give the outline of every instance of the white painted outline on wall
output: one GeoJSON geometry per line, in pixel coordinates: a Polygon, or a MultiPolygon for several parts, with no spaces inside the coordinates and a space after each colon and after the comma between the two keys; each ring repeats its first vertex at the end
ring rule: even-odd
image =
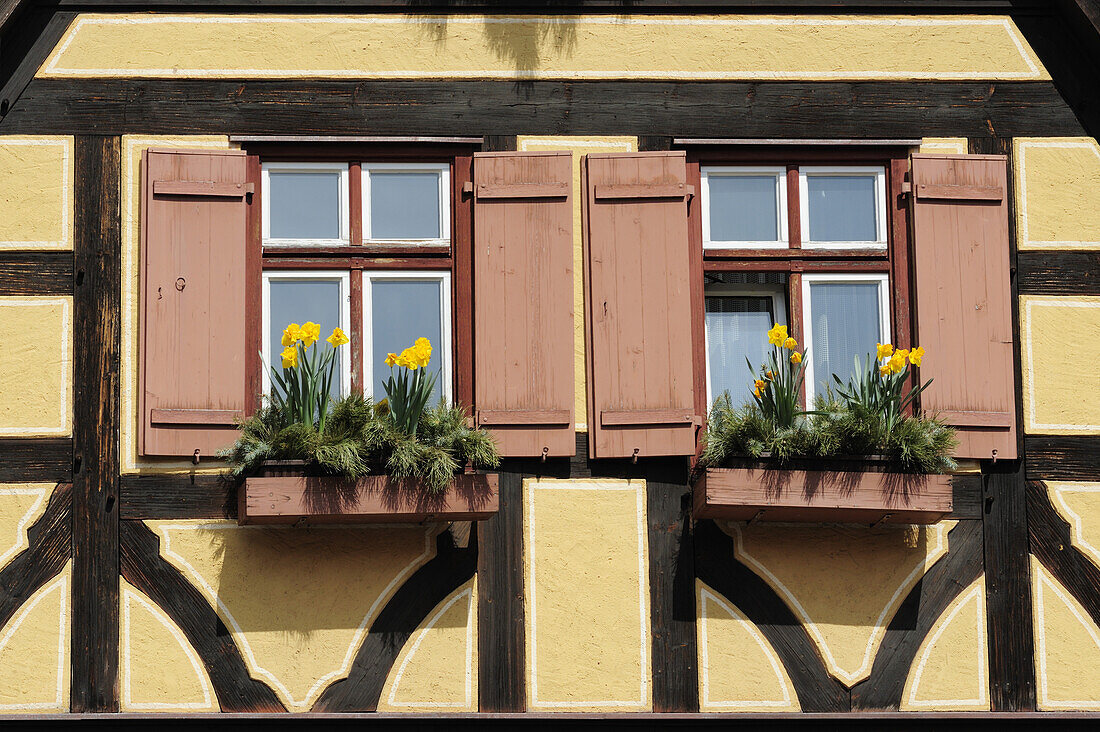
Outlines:
{"type": "Polygon", "coordinates": [[[72,357],[71,348],[72,330],[71,297],[6,296],[0,298],[0,309],[10,307],[59,306],[61,310],[61,357],[59,362],[61,383],[59,425],[41,426],[0,427],[0,436],[22,435],[67,436],[71,434],[70,411],[70,393],[72,386],[70,377],[72,357]]]}
{"type": "Polygon", "coordinates": [[[1027,412],[1028,423],[1025,427],[1025,432],[1036,433],[1045,430],[1060,430],[1088,432],[1100,431],[1100,424],[1055,424],[1038,422],[1036,414],[1036,396],[1035,392],[1036,374],[1034,366],[1033,351],[1032,313],[1033,305],[1041,305],[1070,308],[1100,308],[1100,301],[1081,300],[1065,297],[1034,297],[1028,296],[1024,299],[1024,320],[1023,327],[1026,344],[1025,355],[1027,370],[1025,377],[1027,390],[1028,408],[1027,412]]]}
{"type": "Polygon", "coordinates": [[[21,518],[16,527],[16,543],[0,555],[0,568],[5,567],[10,559],[25,549],[29,547],[29,540],[27,534],[27,528],[33,518],[37,518],[39,510],[52,490],[52,488],[7,487],[0,489],[0,495],[38,495],[38,498],[21,518]]]}
{"type": "Polygon", "coordinates": [[[473,601],[473,585],[469,584],[465,589],[456,594],[435,613],[418,634],[409,652],[402,661],[388,695],[388,705],[398,707],[411,707],[456,708],[477,711],[472,692],[473,664],[473,632],[475,615],[473,601]],[[428,633],[456,602],[465,597],[467,601],[467,609],[464,702],[441,702],[429,701],[407,702],[396,701],[396,697],[404,672],[428,633]]]}
{"type": "Polygon", "coordinates": [[[618,707],[645,708],[650,704],[648,687],[650,670],[649,651],[648,564],[647,539],[647,523],[645,517],[645,498],[647,483],[642,480],[545,480],[525,478],[523,482],[526,494],[527,530],[530,537],[535,537],[534,495],[536,490],[619,491],[635,491],[637,516],[640,624],[640,701],[597,700],[539,701],[538,696],[537,623],[535,561],[535,540],[524,541],[527,589],[530,605],[529,638],[530,657],[528,668],[531,684],[531,707],[554,708],[585,707],[618,707]]]}
{"type": "Polygon", "coordinates": [[[218,707],[213,703],[211,683],[194,649],[176,626],[161,609],[147,599],[141,591],[123,586],[122,591],[123,608],[122,617],[122,709],[127,711],[166,710],[179,710],[218,711],[218,707]],[[131,695],[131,600],[137,601],[176,639],[194,670],[203,692],[203,702],[133,702],[131,695]]]}
{"type": "Polygon", "coordinates": [[[69,640],[66,636],[66,624],[68,620],[68,576],[66,567],[57,578],[37,592],[33,597],[19,612],[0,641],[0,652],[2,652],[24,621],[41,601],[60,588],[61,594],[59,617],[59,630],[56,696],[54,702],[35,702],[20,704],[0,704],[0,709],[11,710],[32,710],[69,711],[69,702],[64,697],[64,675],[68,660],[69,640]]]}
{"type": "Polygon", "coordinates": [[[57,240],[40,241],[16,240],[0,241],[0,249],[68,250],[72,248],[70,223],[70,211],[73,207],[71,182],[72,177],[73,137],[28,139],[4,136],[0,138],[0,147],[15,146],[62,146],[61,185],[61,230],[57,240]]]}
{"type": "MultiPolygon", "coordinates": [[[[235,522],[212,521],[193,524],[179,525],[159,524],[163,531],[155,532],[162,538],[161,555],[167,559],[171,559],[177,568],[183,568],[206,596],[216,604],[217,613],[229,627],[250,670],[266,679],[269,684],[291,708],[307,712],[329,683],[339,678],[344,678],[349,673],[357,651],[367,632],[369,624],[376,618],[377,612],[409,575],[432,557],[434,532],[431,526],[424,531],[424,551],[404,566],[377,597],[356,629],[342,663],[338,668],[318,678],[301,701],[297,701],[283,683],[271,672],[259,664],[242,629],[217,592],[195,568],[181,555],[171,549],[171,531],[220,530],[225,529],[271,531],[270,527],[241,526],[235,522]]],[[[347,528],[340,526],[313,526],[312,530],[319,531],[347,528]]],[[[380,525],[376,528],[393,528],[393,525],[386,527],[380,525]]]]}
{"type": "Polygon", "coordinates": [[[1044,599],[1044,586],[1048,587],[1066,606],[1086,631],[1096,646],[1100,651],[1100,639],[1094,624],[1080,614],[1077,608],[1077,603],[1065,594],[1039,561],[1032,555],[1032,580],[1037,616],[1036,631],[1037,637],[1039,707],[1044,710],[1052,709],[1069,710],[1096,709],[1100,708],[1100,700],[1052,700],[1049,695],[1048,686],[1044,599]]]}
{"type": "Polygon", "coordinates": [[[1052,249],[1085,248],[1091,249],[1100,247],[1100,241],[1046,240],[1034,240],[1030,239],[1026,165],[1026,152],[1028,148],[1048,148],[1071,149],[1088,148],[1100,159],[1100,145],[1091,139],[1079,141],[1062,140],[1058,141],[1023,140],[1016,143],[1016,160],[1020,205],[1020,249],[1052,249]]]}
{"type": "Polygon", "coordinates": [[[973,80],[1043,79],[1047,77],[1027,52],[1023,40],[1009,18],[846,18],[842,19],[774,18],[611,17],[601,16],[583,16],[572,18],[537,16],[371,17],[337,16],[305,17],[269,17],[254,15],[221,16],[174,14],[131,15],[123,17],[82,14],[69,29],[63,42],[53,52],[35,76],[92,77],[119,76],[127,77],[272,78],[312,77],[377,79],[386,78],[405,78],[473,79],[496,78],[519,80],[548,79],[610,79],[786,80],[790,79],[973,80]],[[794,71],[666,71],[520,70],[511,73],[498,69],[472,69],[444,72],[409,69],[382,71],[367,69],[285,69],[91,68],[79,69],[60,67],[59,62],[84,25],[204,24],[274,24],[293,23],[348,26],[389,24],[506,25],[535,23],[547,20],[557,26],[567,25],[736,26],[818,27],[839,26],[972,27],[995,26],[1002,27],[1028,71],[1008,71],[993,69],[986,71],[794,71]]]}
{"type": "Polygon", "coordinates": [[[870,674],[872,662],[877,648],[886,632],[887,626],[886,620],[894,614],[904,598],[903,594],[948,551],[947,538],[949,530],[956,525],[957,521],[942,521],[928,528],[935,529],[935,545],[930,551],[926,550],[919,563],[900,583],[874,622],[874,628],[867,642],[860,667],[850,672],[841,668],[832,653],[824,636],[792,591],[758,560],[745,551],[742,528],[737,522],[728,524],[734,540],[734,553],[737,558],[747,564],[783,597],[790,608],[797,614],[821,651],[829,673],[850,687],[870,674]]]}
{"type": "Polygon", "coordinates": [[[911,707],[935,708],[967,706],[977,709],[989,709],[988,688],[989,684],[986,658],[987,652],[984,574],[971,589],[967,591],[954,601],[954,608],[938,620],[924,646],[908,695],[907,705],[911,707]],[[924,669],[933,649],[942,635],[959,613],[976,597],[978,604],[975,614],[978,645],[978,697],[974,699],[916,699],[924,669]]]}
{"type": "Polygon", "coordinates": [[[712,708],[736,708],[740,709],[775,708],[797,711],[800,707],[793,703],[788,680],[781,662],[774,650],[752,622],[736,607],[709,589],[697,580],[699,590],[702,681],[702,712],[712,708]],[[709,599],[724,610],[743,628],[748,632],[767,658],[782,689],[783,699],[777,700],[711,701],[710,696],[709,671],[709,647],[707,605],[709,599]]]}
{"type": "Polygon", "coordinates": [[[1055,501],[1060,508],[1059,512],[1063,514],[1063,518],[1068,518],[1071,531],[1071,543],[1091,555],[1094,563],[1100,566],[1100,548],[1095,547],[1085,539],[1084,534],[1083,517],[1070,508],[1064,497],[1064,493],[1100,493],[1100,485],[1068,484],[1056,489],[1048,482],[1046,485],[1048,492],[1053,494],[1055,501]]]}

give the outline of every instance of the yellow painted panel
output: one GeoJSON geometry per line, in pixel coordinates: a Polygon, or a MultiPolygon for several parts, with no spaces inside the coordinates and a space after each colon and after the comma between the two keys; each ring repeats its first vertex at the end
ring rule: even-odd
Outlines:
{"type": "Polygon", "coordinates": [[[71,565],[66,565],[62,572],[32,595],[0,631],[0,710],[0,714],[67,712],[69,708],[70,668],[70,601],[71,565]]]}
{"type": "Polygon", "coordinates": [[[391,670],[379,700],[378,712],[478,712],[477,619],[476,579],[471,579],[439,604],[410,637],[391,670]]]}
{"type": "Polygon", "coordinates": [[[71,434],[72,349],[72,297],[16,297],[0,297],[0,436],[65,436],[71,434]]]}
{"type": "Polygon", "coordinates": [[[73,163],[73,138],[54,136],[0,136],[0,249],[72,249],[73,163]]]}
{"type": "Polygon", "coordinates": [[[960,155],[968,153],[968,140],[965,138],[924,138],[921,143],[920,148],[920,152],[926,154],[958,154],[960,155]]]}
{"type": "Polygon", "coordinates": [[[870,675],[873,660],[889,622],[908,593],[926,572],[948,549],[947,533],[956,523],[948,521],[932,526],[857,527],[768,524],[744,526],[732,522],[726,525],[734,540],[736,557],[756,572],[784,599],[818,645],[830,674],[850,686],[870,675]]]}
{"type": "Polygon", "coordinates": [[[1018,203],[1017,210],[1020,250],[1043,249],[1100,248],[1100,146],[1093,138],[1015,138],[1014,143],[1014,160],[1018,203]]]}
{"type": "Polygon", "coordinates": [[[524,562],[525,570],[528,709],[540,711],[647,711],[651,709],[648,562],[645,481],[616,480],[524,480],[524,562]]]}
{"type": "Polygon", "coordinates": [[[581,218],[582,198],[580,173],[582,156],[591,153],[630,152],[637,150],[637,138],[601,136],[582,137],[560,136],[518,136],[517,149],[522,151],[569,150],[573,153],[573,245],[574,249],[573,262],[574,284],[575,411],[578,431],[587,431],[586,355],[584,293],[584,260],[581,218]]]}
{"type": "Polygon", "coordinates": [[[140,286],[139,275],[141,189],[141,161],[144,150],[150,148],[208,149],[222,150],[232,148],[227,136],[163,136],[123,135],[122,142],[122,292],[121,329],[120,446],[121,469],[123,473],[146,472],[216,472],[218,468],[207,468],[196,470],[190,462],[174,460],[137,459],[138,414],[139,320],[140,286]]]}
{"type": "Polygon", "coordinates": [[[1038,708],[1043,711],[1060,710],[1100,710],[1100,674],[1096,673],[1100,665],[1100,631],[1077,600],[1032,556],[1032,589],[1035,611],[1035,642],[1038,708]]]}
{"type": "Polygon", "coordinates": [[[121,710],[125,712],[217,712],[219,708],[212,684],[199,657],[182,632],[160,607],[125,580],[121,580],[120,609],[120,664],[121,710]]]}
{"type": "Polygon", "coordinates": [[[1053,505],[1070,526],[1072,544],[1080,550],[1100,567],[1100,483],[1075,483],[1050,481],[1045,484],[1053,505]]]}
{"type": "Polygon", "coordinates": [[[904,688],[901,705],[902,711],[988,711],[990,707],[987,662],[985,584],[983,575],[961,593],[945,610],[933,626],[919,649],[904,688]]]}
{"type": "Polygon", "coordinates": [[[1050,78],[1008,17],[788,16],[501,16],[345,15],[287,16],[172,14],[81,15],[38,72],[39,77],[143,76],[148,77],[292,78],[619,79],[1041,79],[1050,78]]]}
{"type": "Polygon", "coordinates": [[[232,634],[253,677],[268,683],[291,712],[307,711],[328,685],[346,676],[372,620],[404,581],[435,554],[435,528],[422,526],[347,528],[343,527],[287,528],[238,526],[235,522],[201,521],[151,521],[146,523],[161,537],[161,555],[182,572],[208,600],[232,634]]]}
{"type": "Polygon", "coordinates": [[[697,634],[700,657],[700,712],[800,712],[795,689],[778,655],[757,627],[738,609],[701,581],[696,579],[697,634]]]}
{"type": "Polygon", "coordinates": [[[0,570],[30,545],[26,530],[37,521],[45,511],[49,498],[56,485],[50,483],[2,483],[0,487],[0,570]]]}
{"type": "Polygon", "coordinates": [[[1095,365],[1100,362],[1100,297],[1051,297],[1025,296],[1021,299],[1021,327],[1025,431],[1034,434],[1100,434],[1100,372],[1095,365]]]}

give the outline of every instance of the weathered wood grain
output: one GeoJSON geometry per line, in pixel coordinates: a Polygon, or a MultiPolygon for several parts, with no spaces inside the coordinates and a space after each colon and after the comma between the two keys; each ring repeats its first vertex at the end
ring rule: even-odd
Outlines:
{"type": "Polygon", "coordinates": [[[71,480],[73,472],[73,440],[69,438],[0,438],[0,482],[58,482],[71,480]]]}
{"type": "Polygon", "coordinates": [[[1030,480],[1078,480],[1095,481],[1100,479],[1100,436],[1059,436],[1029,435],[1024,438],[1026,477],[1030,480]]]}
{"type": "Polygon", "coordinates": [[[119,564],[118,548],[119,446],[119,378],[121,291],[120,195],[121,138],[115,136],[77,137],[75,148],[74,287],[74,328],[79,337],[73,360],[74,402],[72,532],[73,578],[71,707],[74,712],[118,712],[119,564]]]}
{"type": "Polygon", "coordinates": [[[120,478],[120,515],[122,519],[176,519],[197,518],[236,519],[238,515],[237,484],[219,475],[155,474],[126,474],[120,478]]]}
{"type": "MultiPolygon", "coordinates": [[[[4,34],[0,47],[0,123],[11,110],[39,68],[59,41],[77,14],[73,12],[54,12],[51,7],[29,9],[19,17],[21,27],[4,34]]],[[[4,17],[4,9],[0,7],[0,28],[10,17],[4,17]]]]}
{"type": "Polygon", "coordinates": [[[0,296],[18,296],[71,295],[73,291],[73,256],[71,252],[2,252],[0,256],[0,296]]]}
{"type": "Polygon", "coordinates": [[[1017,259],[1017,285],[1021,295],[1100,295],[1100,251],[1062,252],[1051,251],[1035,252],[1018,252],[1017,259]]]}
{"type": "Polygon", "coordinates": [[[51,496],[43,514],[27,531],[29,545],[0,570],[0,627],[4,627],[31,595],[62,570],[71,555],[71,485],[63,483],[57,486],[51,496]]]}
{"type": "Polygon", "coordinates": [[[1100,624],[1100,567],[1073,545],[1070,526],[1052,505],[1046,486],[1040,482],[1028,482],[1026,490],[1030,551],[1085,609],[1094,623],[1100,624]]]}

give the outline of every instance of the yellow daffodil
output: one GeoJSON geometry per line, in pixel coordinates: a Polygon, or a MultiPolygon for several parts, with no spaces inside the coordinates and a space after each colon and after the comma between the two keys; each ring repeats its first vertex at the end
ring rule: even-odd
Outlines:
{"type": "Polygon", "coordinates": [[[296,323],[290,323],[284,330],[281,341],[281,344],[285,347],[293,346],[300,338],[300,326],[296,323]]]}
{"type": "Polygon", "coordinates": [[[758,391],[762,390],[765,386],[765,382],[761,380],[757,380],[754,382],[754,386],[757,391],[758,391]]]}
{"type": "Polygon", "coordinates": [[[768,331],[768,340],[771,345],[779,346],[788,338],[787,327],[775,324],[773,328],[768,331]]]}
{"type": "Polygon", "coordinates": [[[792,337],[787,337],[783,342],[782,346],[786,349],[790,350],[794,350],[798,345],[796,340],[792,337]]]}
{"type": "Polygon", "coordinates": [[[881,361],[882,359],[890,357],[894,351],[892,344],[887,343],[887,344],[878,343],[876,346],[877,359],[881,361]]]}
{"type": "Polygon", "coordinates": [[[283,368],[295,368],[298,364],[298,349],[294,346],[288,346],[281,353],[283,368]]]}
{"type": "Polygon", "coordinates": [[[765,378],[769,380],[773,379],[774,378],[774,374],[772,371],[768,370],[766,371],[765,372],[765,378]]]}
{"type": "Polygon", "coordinates": [[[925,352],[923,348],[918,346],[909,353],[909,362],[914,365],[920,367],[922,359],[925,352]]]}
{"type": "Polygon", "coordinates": [[[421,367],[427,367],[431,357],[432,349],[430,342],[427,338],[422,337],[417,339],[411,349],[414,353],[421,367]]]}
{"type": "Polygon", "coordinates": [[[796,351],[791,354],[790,359],[791,363],[796,364],[801,363],[802,359],[802,354],[796,351]]]}
{"type": "Polygon", "coordinates": [[[892,373],[899,373],[905,369],[905,364],[907,352],[900,350],[896,350],[887,363],[887,365],[892,373]]]}
{"type": "Polygon", "coordinates": [[[398,355],[392,352],[387,354],[385,361],[386,365],[391,367],[398,363],[398,355]]]}
{"type": "Polygon", "coordinates": [[[331,335],[326,340],[335,348],[350,342],[349,338],[341,328],[335,327],[331,335]]]}
{"type": "Polygon", "coordinates": [[[754,396],[758,398],[761,398],[761,392],[759,388],[757,388],[754,392],[754,396]]]}
{"type": "Polygon", "coordinates": [[[319,324],[312,322],[306,322],[301,328],[299,335],[299,339],[306,348],[312,345],[320,338],[320,328],[319,324]]]}
{"type": "Polygon", "coordinates": [[[413,346],[408,348],[404,349],[398,358],[397,365],[414,370],[420,367],[420,360],[413,346]]]}
{"type": "Polygon", "coordinates": [[[885,376],[891,373],[891,369],[890,369],[889,365],[884,365],[879,368],[879,372],[881,376],[885,376]]]}

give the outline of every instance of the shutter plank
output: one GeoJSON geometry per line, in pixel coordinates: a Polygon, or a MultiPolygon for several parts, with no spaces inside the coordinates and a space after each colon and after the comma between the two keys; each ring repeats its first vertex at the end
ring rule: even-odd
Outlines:
{"type": "Polygon", "coordinates": [[[585,241],[588,266],[589,410],[600,418],[589,425],[591,457],[694,455],[696,423],[691,351],[690,262],[688,247],[686,161],[682,152],[653,152],[586,156],[585,241]]]}
{"type": "Polygon", "coordinates": [[[915,291],[918,344],[928,350],[919,373],[922,380],[933,377],[935,383],[921,396],[924,411],[939,414],[959,432],[958,458],[1017,458],[1011,307],[1008,205],[1003,193],[1007,188],[1007,164],[1004,156],[963,156],[913,155],[913,214],[915,291]]]}
{"type": "Polygon", "coordinates": [[[235,440],[234,418],[247,412],[246,346],[250,341],[246,326],[246,300],[251,278],[259,274],[249,272],[248,237],[249,199],[238,191],[249,192],[248,157],[239,151],[149,151],[145,153],[142,222],[142,290],[143,294],[140,453],[152,456],[210,456],[235,440]]]}
{"type": "Polygon", "coordinates": [[[474,278],[475,396],[478,423],[492,431],[503,456],[572,456],[577,448],[574,431],[573,318],[572,156],[569,152],[503,152],[474,154],[474,278]]]}

